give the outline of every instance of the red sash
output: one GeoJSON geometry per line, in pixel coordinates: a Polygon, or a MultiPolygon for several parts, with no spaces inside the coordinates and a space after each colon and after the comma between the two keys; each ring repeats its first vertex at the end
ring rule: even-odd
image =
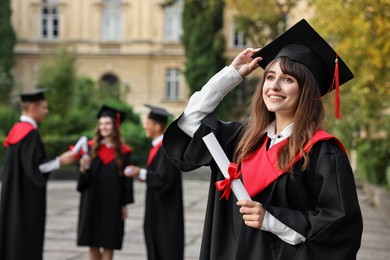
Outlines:
{"type": "Polygon", "coordinates": [[[16,144],[20,141],[26,136],[33,130],[36,128],[31,124],[27,122],[19,122],[15,124],[10,131],[7,136],[3,143],[5,147],[10,147],[8,146],[16,144]]]}
{"type": "Polygon", "coordinates": [[[147,167],[149,167],[157,152],[160,148],[162,145],[162,141],[161,141],[153,147],[151,149],[149,153],[148,159],[147,162],[147,167]]]}
{"type": "MultiPolygon", "coordinates": [[[[108,164],[115,159],[115,152],[113,147],[109,147],[104,144],[101,144],[98,151],[98,156],[102,161],[104,165],[108,164]]],[[[124,144],[122,144],[122,152],[125,153],[132,152],[132,149],[128,146],[124,144]]],[[[91,139],[89,142],[88,140],[88,145],[91,146],[93,145],[93,141],[91,139]]]]}
{"type": "MultiPolygon", "coordinates": [[[[273,146],[267,151],[266,148],[268,137],[267,137],[259,149],[249,158],[242,163],[241,168],[242,175],[244,185],[250,196],[252,197],[262,191],[279,177],[286,173],[278,168],[278,156],[281,148],[287,143],[287,138],[273,146]]],[[[303,149],[305,153],[311,149],[316,142],[323,140],[334,140],[337,145],[347,154],[345,149],[341,142],[336,138],[323,130],[318,130],[303,149]]],[[[304,156],[300,152],[289,165],[292,165],[304,156]]]]}

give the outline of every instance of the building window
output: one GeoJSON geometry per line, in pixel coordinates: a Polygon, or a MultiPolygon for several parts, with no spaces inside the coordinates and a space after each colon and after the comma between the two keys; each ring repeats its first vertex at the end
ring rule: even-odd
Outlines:
{"type": "Polygon", "coordinates": [[[165,99],[171,101],[180,100],[181,97],[180,92],[180,81],[181,73],[179,69],[166,69],[165,82],[165,99]]]}
{"type": "Polygon", "coordinates": [[[57,39],[59,36],[59,23],[58,4],[57,0],[42,0],[41,19],[41,35],[42,39],[57,39]]]}
{"type": "Polygon", "coordinates": [[[121,36],[121,5],[120,0],[103,0],[102,24],[102,39],[105,41],[115,41],[120,40],[121,36]]]}
{"type": "Polygon", "coordinates": [[[246,48],[247,46],[247,40],[245,35],[244,32],[240,31],[236,29],[235,29],[233,33],[233,44],[232,42],[233,48],[246,48]]]}
{"type": "Polygon", "coordinates": [[[165,6],[164,15],[164,40],[167,42],[178,42],[180,41],[180,37],[182,33],[182,18],[183,6],[183,2],[184,1],[181,0],[177,1],[173,4],[166,7],[165,6]]]}

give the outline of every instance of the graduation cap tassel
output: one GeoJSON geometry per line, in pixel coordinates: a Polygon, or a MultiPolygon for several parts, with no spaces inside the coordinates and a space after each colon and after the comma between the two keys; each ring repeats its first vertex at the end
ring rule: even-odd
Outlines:
{"type": "Polygon", "coordinates": [[[341,117],[340,107],[340,103],[339,84],[339,69],[338,54],[336,54],[335,63],[335,69],[334,74],[333,85],[335,89],[335,114],[336,118],[340,119],[341,117]]]}
{"type": "Polygon", "coordinates": [[[119,129],[120,129],[120,114],[118,111],[116,114],[116,122],[119,129]]]}

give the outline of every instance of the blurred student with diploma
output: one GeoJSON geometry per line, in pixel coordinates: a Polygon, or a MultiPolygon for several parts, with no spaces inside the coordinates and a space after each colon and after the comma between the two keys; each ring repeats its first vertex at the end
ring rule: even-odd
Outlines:
{"type": "Polygon", "coordinates": [[[131,163],[132,149],[125,144],[120,131],[120,125],[125,117],[125,113],[109,106],[103,105],[98,113],[98,121],[96,126],[94,139],[88,142],[89,148],[88,156],[83,156],[80,161],[80,171],[77,189],[81,194],[80,201],[78,227],[77,246],[89,246],[89,260],[111,260],[114,256],[114,250],[121,250],[124,234],[124,226],[127,215],[127,204],[134,203],[133,190],[133,180],[125,177],[123,173],[125,166],[131,163]]]}
{"type": "Polygon", "coordinates": [[[42,259],[43,255],[44,235],[46,212],[46,183],[50,172],[70,163],[74,161],[75,153],[71,151],[67,151],[53,160],[47,161],[44,147],[38,129],[38,123],[42,122],[48,113],[48,104],[44,94],[44,90],[38,89],[28,93],[21,94],[21,104],[22,114],[19,122],[16,123],[10,131],[4,142],[6,150],[2,180],[0,211],[0,259],[5,260],[23,260],[27,259],[38,260],[42,259]]]}

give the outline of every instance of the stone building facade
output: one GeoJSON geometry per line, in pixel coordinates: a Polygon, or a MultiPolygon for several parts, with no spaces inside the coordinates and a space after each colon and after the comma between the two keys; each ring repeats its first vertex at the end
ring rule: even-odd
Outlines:
{"type": "MultiPolygon", "coordinates": [[[[142,104],[147,103],[165,107],[177,116],[182,111],[188,100],[188,89],[184,75],[184,51],[180,42],[181,28],[181,16],[183,8],[183,0],[171,6],[163,6],[165,0],[11,0],[12,13],[12,23],[17,36],[17,43],[14,50],[15,54],[16,65],[13,71],[17,90],[25,90],[35,87],[39,69],[45,54],[63,43],[72,45],[76,51],[76,71],[79,76],[86,76],[97,82],[103,80],[109,83],[119,83],[128,89],[124,100],[133,107],[135,111],[144,115],[147,111],[142,104]]],[[[229,59],[233,57],[247,45],[243,35],[234,30],[233,15],[231,11],[226,10],[224,32],[227,42],[226,55],[229,59]]]]}

